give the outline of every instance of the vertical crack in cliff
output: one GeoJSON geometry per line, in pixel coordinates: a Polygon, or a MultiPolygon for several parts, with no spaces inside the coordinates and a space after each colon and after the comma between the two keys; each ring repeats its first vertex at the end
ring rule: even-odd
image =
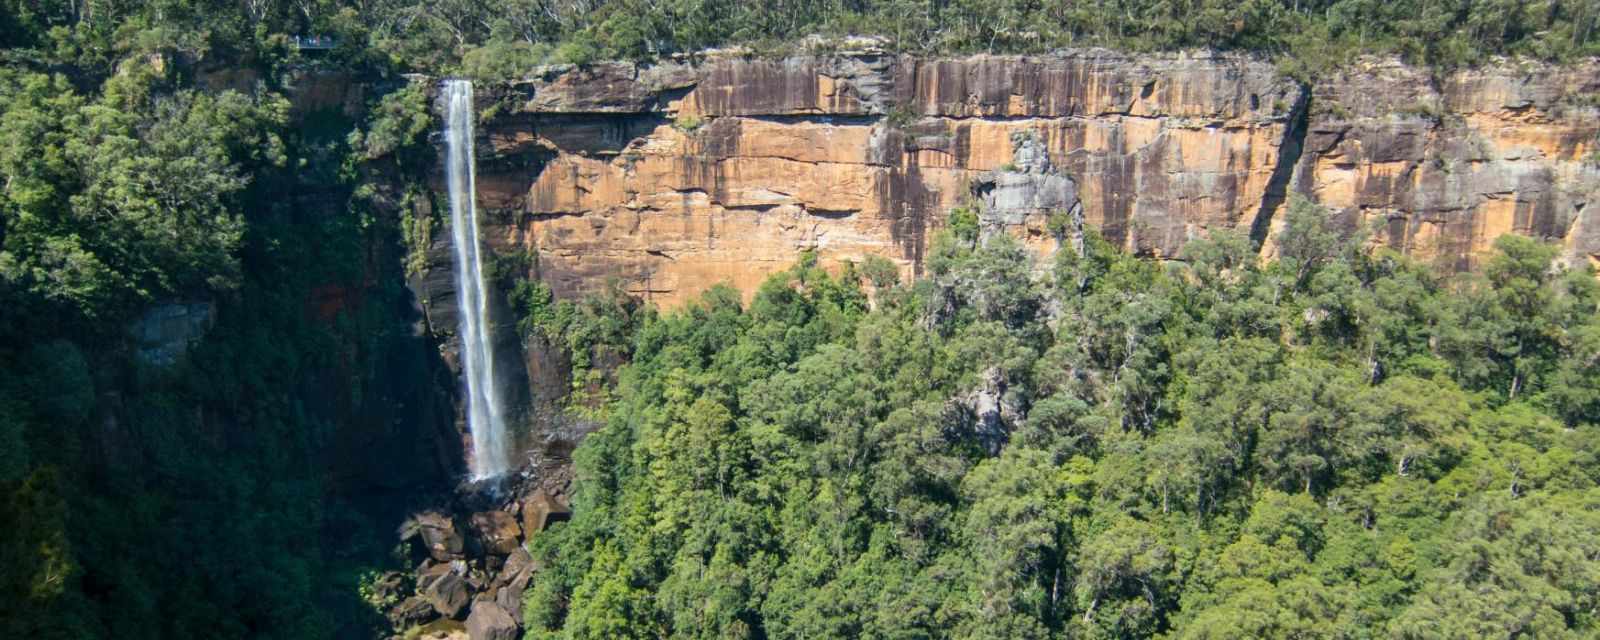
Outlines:
{"type": "Polygon", "coordinates": [[[1257,253],[1263,248],[1267,235],[1270,231],[1273,217],[1286,201],[1290,183],[1302,156],[1309,126],[1309,117],[1312,94],[1310,85],[1302,82],[1299,86],[1299,92],[1291,111],[1288,123],[1275,165],[1266,187],[1260,207],[1250,229],[1250,238],[1257,253]]]}

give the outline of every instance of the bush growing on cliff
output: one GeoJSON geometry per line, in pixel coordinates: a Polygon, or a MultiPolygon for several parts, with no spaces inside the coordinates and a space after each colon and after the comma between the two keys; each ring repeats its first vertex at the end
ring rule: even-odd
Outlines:
{"type": "Polygon", "coordinates": [[[976,210],[969,206],[960,206],[951,210],[947,220],[947,227],[952,235],[957,239],[970,244],[976,241],[979,235],[979,220],[976,210]]]}
{"type": "Polygon", "coordinates": [[[491,40],[481,46],[473,47],[463,53],[461,63],[462,74],[476,81],[487,84],[504,83],[520,79],[536,66],[550,62],[558,54],[548,43],[531,43],[520,41],[491,40]]]}
{"type": "Polygon", "coordinates": [[[1261,264],[1244,236],[1215,231],[1166,268],[1123,254],[1090,232],[1081,254],[1064,248],[1049,279],[1008,236],[941,242],[928,277],[866,306],[854,286],[807,261],[771,278],[745,307],[728,291],[716,291],[676,312],[644,318],[631,333],[632,361],[618,374],[607,426],[580,446],[574,517],[534,540],[545,566],[526,595],[531,638],[698,637],[1350,637],[1358,630],[1409,638],[1445,628],[1461,636],[1512,636],[1534,619],[1542,636],[1594,633],[1600,564],[1589,550],[1600,531],[1597,512],[1600,376],[1579,373],[1600,331],[1592,270],[1551,270],[1552,250],[1527,239],[1504,239],[1483,276],[1446,281],[1392,253],[1366,253],[1330,229],[1326,212],[1297,200],[1276,243],[1283,259],[1261,264]],[[1527,561],[1534,556],[1567,558],[1556,564],[1527,561]]]}
{"type": "Polygon", "coordinates": [[[427,86],[421,83],[409,83],[400,89],[381,97],[363,129],[352,130],[348,142],[349,146],[360,151],[366,160],[375,160],[395,155],[397,162],[404,163],[416,160],[418,155],[433,152],[424,145],[425,135],[436,126],[429,108],[427,86]]]}

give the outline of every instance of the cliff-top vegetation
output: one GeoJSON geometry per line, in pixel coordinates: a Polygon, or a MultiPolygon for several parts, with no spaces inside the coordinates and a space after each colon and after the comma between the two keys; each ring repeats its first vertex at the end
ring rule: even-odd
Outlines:
{"type": "Polygon", "coordinates": [[[294,49],[289,34],[325,37],[336,43],[329,57],[345,64],[502,77],[539,62],[586,63],[604,59],[646,59],[738,44],[757,52],[787,52],[812,35],[881,37],[890,49],[918,54],[1035,53],[1065,47],[1101,46],[1133,51],[1205,48],[1253,53],[1277,59],[1296,71],[1328,69],[1358,53],[1398,54],[1413,62],[1447,67],[1469,65],[1500,54],[1558,61],[1600,54],[1600,4],[1592,0],[1192,0],[1120,0],[1100,2],[1069,0],[903,0],[739,2],[728,0],[396,0],[356,3],[335,0],[220,2],[202,0],[122,3],[8,0],[0,8],[0,46],[29,48],[80,65],[108,65],[126,51],[169,46],[209,57],[266,63],[294,49]]]}

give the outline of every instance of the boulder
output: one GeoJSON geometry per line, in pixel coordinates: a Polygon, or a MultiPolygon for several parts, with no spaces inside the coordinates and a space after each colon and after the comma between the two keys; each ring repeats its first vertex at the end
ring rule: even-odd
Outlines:
{"type": "Polygon", "coordinates": [[[515,518],[511,514],[501,511],[495,510],[477,513],[471,516],[472,527],[482,544],[485,551],[491,554],[504,556],[511,553],[519,548],[522,532],[515,518]]]}
{"type": "Polygon", "coordinates": [[[486,572],[482,566],[471,566],[469,569],[459,572],[465,579],[471,591],[476,592],[485,590],[489,588],[492,576],[486,572]]]}
{"type": "Polygon", "coordinates": [[[416,569],[415,590],[419,593],[427,589],[429,585],[440,577],[450,572],[451,568],[451,563],[436,563],[430,559],[425,561],[416,569]]]}
{"type": "Polygon", "coordinates": [[[435,511],[427,511],[415,515],[402,526],[402,540],[420,539],[429,556],[440,562],[447,562],[462,556],[464,549],[464,539],[457,529],[453,520],[448,514],[435,511]]]}
{"type": "Polygon", "coordinates": [[[435,574],[419,577],[418,582],[420,595],[428,601],[439,614],[447,618],[457,618],[471,600],[471,590],[465,578],[458,572],[451,570],[450,565],[439,565],[435,570],[443,567],[444,571],[435,574]]]}
{"type": "Polygon", "coordinates": [[[521,620],[523,595],[531,576],[525,576],[520,581],[499,589],[495,592],[494,599],[495,604],[506,611],[514,620],[521,620]]]}
{"type": "Polygon", "coordinates": [[[537,532],[547,527],[551,522],[565,520],[570,516],[570,509],[541,490],[526,498],[522,505],[522,527],[525,534],[530,538],[537,532]]]}
{"type": "Polygon", "coordinates": [[[495,603],[510,614],[513,619],[521,619],[522,594],[526,591],[536,570],[535,564],[531,556],[526,550],[520,549],[508,556],[504,565],[491,584],[495,603]]]}
{"type": "Polygon", "coordinates": [[[515,640],[518,636],[518,625],[509,613],[493,601],[479,601],[473,608],[466,621],[467,632],[471,640],[515,640]]]}
{"type": "Polygon", "coordinates": [[[524,549],[518,548],[508,556],[491,584],[496,587],[509,584],[524,574],[531,574],[533,570],[533,560],[530,553],[524,549]]]}
{"type": "Polygon", "coordinates": [[[522,616],[522,606],[525,593],[529,587],[534,574],[530,571],[520,575],[510,583],[496,592],[496,601],[516,619],[520,620],[522,616]]]}
{"type": "Polygon", "coordinates": [[[386,617],[395,629],[404,629],[420,625],[428,622],[438,617],[436,610],[430,602],[419,596],[412,596],[402,601],[388,611],[386,617]]]}
{"type": "Polygon", "coordinates": [[[437,620],[422,627],[409,632],[397,640],[468,640],[469,637],[462,622],[451,620],[437,620]]]}

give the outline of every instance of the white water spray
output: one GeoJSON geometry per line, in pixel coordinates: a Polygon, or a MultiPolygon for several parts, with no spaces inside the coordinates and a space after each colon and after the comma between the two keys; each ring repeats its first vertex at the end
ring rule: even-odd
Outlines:
{"type": "Polygon", "coordinates": [[[473,138],[473,87],[471,81],[456,79],[444,82],[447,111],[445,134],[447,145],[447,171],[460,323],[461,352],[466,383],[468,424],[473,446],[471,471],[474,481],[495,477],[509,470],[505,426],[495,385],[492,339],[488,318],[488,301],[480,254],[476,201],[473,138]]]}

